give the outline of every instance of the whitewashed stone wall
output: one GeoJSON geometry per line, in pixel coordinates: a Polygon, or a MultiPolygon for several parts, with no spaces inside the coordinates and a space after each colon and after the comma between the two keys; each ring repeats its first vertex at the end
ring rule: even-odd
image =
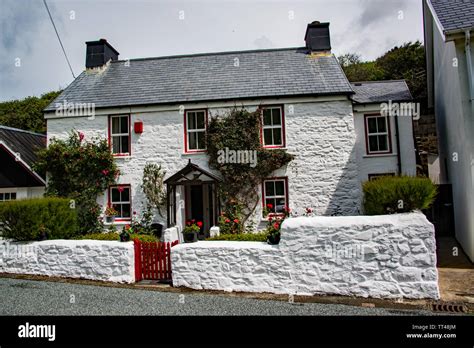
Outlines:
{"type": "Polygon", "coordinates": [[[286,219],[282,227],[282,241],[276,246],[255,242],[215,242],[209,241],[176,245],[172,250],[173,285],[201,289],[307,295],[326,294],[382,298],[439,298],[434,232],[434,227],[420,212],[398,215],[297,218],[286,219]]]}
{"type": "Polygon", "coordinates": [[[133,242],[125,242],[86,240],[56,240],[36,242],[11,242],[4,240],[0,240],[0,272],[8,273],[29,274],[97,280],[125,283],[131,283],[135,282],[134,259],[134,251],[133,242]]]}
{"type": "MultiPolygon", "coordinates": [[[[346,97],[335,97],[322,100],[318,98],[250,101],[242,101],[239,105],[254,111],[258,105],[284,105],[287,151],[297,156],[289,165],[274,172],[274,176],[288,176],[290,209],[303,212],[305,207],[312,207],[318,215],[344,215],[357,214],[360,207],[361,192],[358,184],[356,156],[354,149],[356,138],[351,103],[346,97]]],[[[99,111],[92,120],[86,117],[71,117],[57,118],[47,113],[47,136],[49,141],[52,137],[64,139],[70,130],[75,129],[84,133],[87,141],[95,136],[107,137],[107,118],[109,114],[131,114],[131,122],[142,121],[145,129],[142,134],[135,134],[132,130],[131,149],[131,157],[116,158],[120,171],[119,183],[131,185],[133,210],[140,214],[145,208],[145,197],[140,188],[144,166],[148,162],[161,164],[168,177],[184,167],[190,159],[199,166],[212,172],[208,167],[208,160],[205,154],[184,154],[184,117],[177,107],[112,109],[99,111]]],[[[184,105],[185,109],[208,108],[210,117],[228,111],[235,103],[223,103],[195,104],[184,105]]],[[[257,224],[261,223],[262,207],[258,205],[252,220],[257,224]]],[[[106,195],[102,195],[98,200],[101,205],[106,205],[106,195]]],[[[160,222],[164,224],[164,218],[159,218],[160,222]]]]}

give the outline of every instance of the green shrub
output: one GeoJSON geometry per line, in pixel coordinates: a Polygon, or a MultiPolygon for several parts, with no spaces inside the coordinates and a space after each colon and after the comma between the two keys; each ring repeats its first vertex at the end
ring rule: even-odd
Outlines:
{"type": "Polygon", "coordinates": [[[2,222],[1,234],[5,238],[22,241],[39,240],[42,234],[46,233],[47,239],[66,239],[70,238],[78,233],[77,210],[70,207],[70,199],[52,198],[42,198],[28,199],[4,202],[0,203],[0,222],[2,222]]]}
{"type": "Polygon", "coordinates": [[[260,232],[258,233],[252,233],[230,234],[222,234],[218,236],[206,239],[212,241],[219,241],[223,240],[228,241],[247,241],[266,242],[268,233],[266,232],[260,232]]]}
{"type": "Polygon", "coordinates": [[[363,184],[364,200],[364,210],[366,215],[378,215],[396,213],[409,212],[417,209],[420,210],[427,209],[433,202],[437,193],[436,187],[429,178],[404,176],[392,177],[394,176],[384,176],[371,181],[368,181],[363,184]]]}
{"type": "MultiPolygon", "coordinates": [[[[118,241],[120,240],[119,233],[114,232],[106,233],[102,233],[98,232],[100,233],[93,233],[80,236],[79,236],[74,239],[87,240],[85,239],[92,240],[99,240],[118,241]]],[[[157,238],[151,235],[137,234],[130,234],[130,240],[138,239],[139,240],[143,242],[154,242],[159,241],[157,238]]]]}

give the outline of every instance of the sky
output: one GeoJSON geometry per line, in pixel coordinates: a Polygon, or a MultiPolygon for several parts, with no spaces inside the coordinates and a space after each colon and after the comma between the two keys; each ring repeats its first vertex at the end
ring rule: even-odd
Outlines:
{"type": "MultiPolygon", "coordinates": [[[[313,21],[330,22],[331,45],[333,54],[358,53],[363,60],[373,60],[391,48],[409,41],[423,40],[422,0],[219,0],[215,1],[199,0],[178,1],[174,0],[46,0],[75,75],[79,75],[85,68],[85,42],[105,38],[120,54],[121,59],[200,53],[304,46],[304,36],[307,24],[313,21]]],[[[23,98],[65,88],[74,80],[67,63],[42,0],[0,0],[0,101],[23,98]]]]}

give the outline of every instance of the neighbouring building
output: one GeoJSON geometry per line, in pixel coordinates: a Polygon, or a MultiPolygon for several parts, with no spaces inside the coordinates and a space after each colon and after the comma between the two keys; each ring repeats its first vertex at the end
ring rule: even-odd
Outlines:
{"type": "Polygon", "coordinates": [[[457,1],[425,0],[423,6],[429,101],[430,106],[434,106],[437,125],[439,152],[439,160],[431,159],[432,163],[438,163],[439,169],[437,175],[440,184],[452,184],[452,189],[454,210],[455,234],[457,239],[470,259],[474,261],[474,85],[472,48],[473,44],[474,16],[474,1],[457,1]]]}
{"type": "Polygon", "coordinates": [[[36,151],[46,147],[46,135],[0,125],[0,202],[19,199],[39,197],[43,196],[45,189],[45,177],[44,173],[37,173],[31,168],[37,158],[36,151]]]}
{"type": "Polygon", "coordinates": [[[145,198],[140,187],[144,167],[147,162],[161,164],[167,174],[168,196],[168,215],[160,220],[166,225],[182,227],[186,219],[198,219],[204,222],[204,232],[216,224],[221,207],[216,187],[219,183],[219,173],[209,168],[204,139],[209,118],[214,115],[221,115],[234,106],[255,110],[259,106],[263,107],[262,147],[284,149],[295,156],[294,160],[264,180],[259,188],[261,203],[257,205],[252,220],[257,224],[262,223],[262,209],[268,202],[278,209],[287,205],[295,212],[311,206],[318,215],[352,215],[361,213],[361,183],[380,174],[415,174],[415,157],[411,117],[400,118],[398,125],[392,116],[381,114],[381,104],[388,102],[411,101],[411,94],[403,81],[390,81],[379,83],[349,83],[331,49],[328,23],[312,22],[307,28],[304,47],[200,54],[119,60],[119,53],[104,39],[87,43],[86,68],[45,110],[48,138],[66,138],[70,130],[75,129],[84,133],[86,140],[96,136],[107,137],[121,172],[117,186],[110,187],[98,200],[104,207],[109,202],[122,214],[116,219],[117,223],[128,223],[134,211],[143,212],[145,198]],[[65,115],[57,112],[61,105],[81,106],[94,104],[94,115],[78,112],[65,115]]]}

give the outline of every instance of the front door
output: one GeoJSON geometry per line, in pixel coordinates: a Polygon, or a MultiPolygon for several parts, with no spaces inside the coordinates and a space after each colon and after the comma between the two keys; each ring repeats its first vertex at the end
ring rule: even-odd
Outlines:
{"type": "Polygon", "coordinates": [[[204,239],[210,236],[209,229],[218,221],[215,221],[217,217],[215,190],[215,185],[206,183],[200,184],[186,186],[186,221],[189,220],[201,221],[203,224],[199,235],[199,239],[204,239]]]}

